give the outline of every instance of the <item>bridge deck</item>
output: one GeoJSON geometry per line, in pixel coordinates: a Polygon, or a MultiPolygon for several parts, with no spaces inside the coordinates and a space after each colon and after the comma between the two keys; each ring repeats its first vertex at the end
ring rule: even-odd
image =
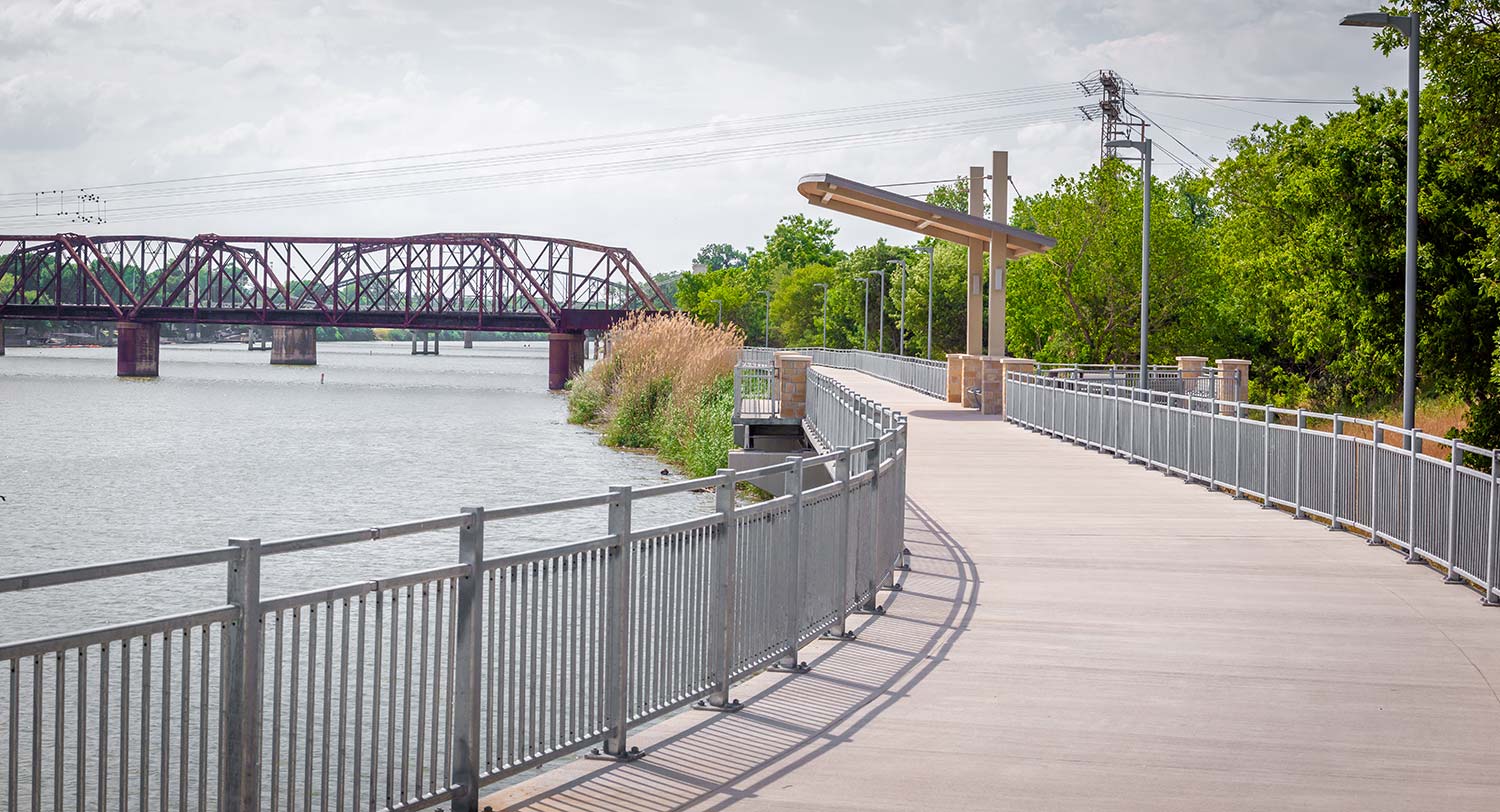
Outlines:
{"type": "Polygon", "coordinates": [[[828,372],[910,417],[908,536],[915,566],[884,617],[864,624],[858,642],[812,646],[807,676],[760,675],[738,689],[748,708],[732,716],[683,713],[637,735],[647,758],[624,766],[579,761],[560,767],[485,799],[499,808],[549,810],[786,809],[814,810],[1043,809],[1493,809],[1500,794],[1500,695],[1500,610],[1480,608],[1473,592],[1443,583],[1360,539],[1049,439],[852,372],[828,372]]]}

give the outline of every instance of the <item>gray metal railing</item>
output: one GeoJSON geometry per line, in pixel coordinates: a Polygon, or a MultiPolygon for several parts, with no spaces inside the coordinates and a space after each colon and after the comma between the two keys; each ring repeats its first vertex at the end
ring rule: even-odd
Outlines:
{"type": "Polygon", "coordinates": [[[235,539],[222,548],[2,577],[0,591],[22,598],[47,588],[206,565],[226,567],[224,599],[190,612],[0,644],[0,788],[4,810],[119,809],[225,810],[474,808],[484,785],[593,746],[603,758],[631,759],[630,728],[689,704],[732,711],[731,684],[768,666],[801,670],[800,647],[825,632],[842,636],[850,613],[871,609],[902,558],[906,426],[903,418],[814,373],[815,403],[807,424],[831,445],[826,453],[744,472],[723,469],[711,477],[497,509],[468,507],[454,514],[390,525],[271,541],[235,539]],[[452,564],[277,597],[261,596],[261,563],[269,558],[432,532],[457,536],[452,564]],[[602,534],[519,553],[489,556],[485,536],[516,522],[581,509],[607,510],[602,534]],[[645,528],[632,521],[632,507],[646,499],[704,488],[717,491],[715,512],[645,528]],[[736,504],[735,483],[769,475],[785,476],[787,495],[749,506],[736,504]],[[832,483],[804,488],[803,471],[814,465],[831,467],[832,483]]]}
{"type": "Polygon", "coordinates": [[[1231,493],[1237,498],[1255,497],[1266,507],[1288,508],[1296,517],[1319,517],[1333,529],[1357,530],[1372,543],[1389,545],[1405,552],[1409,561],[1435,565],[1451,582],[1472,584],[1490,605],[1500,601],[1497,499],[1500,494],[1500,453],[1449,439],[1356,418],[1138,389],[1099,382],[1009,373],[1006,381],[1006,413],[1009,421],[1231,493]]]}
{"type": "Polygon", "coordinates": [[[744,347],[741,352],[742,365],[768,366],[772,363],[776,352],[795,352],[811,356],[814,365],[861,371],[874,377],[909,388],[938,399],[946,398],[947,361],[937,361],[861,350],[806,347],[780,349],[759,347],[744,347]]]}
{"type": "Polygon", "coordinates": [[[778,396],[776,376],[774,368],[768,365],[747,364],[741,363],[735,367],[733,374],[734,409],[733,418],[749,417],[753,418],[777,416],[778,411],[778,396]]]}

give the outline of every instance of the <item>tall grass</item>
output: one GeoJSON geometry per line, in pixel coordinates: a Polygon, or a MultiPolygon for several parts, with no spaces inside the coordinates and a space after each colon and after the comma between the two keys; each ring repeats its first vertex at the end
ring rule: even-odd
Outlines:
{"type": "Polygon", "coordinates": [[[732,441],[732,371],[744,338],[737,327],[713,327],[681,313],[659,314],[637,313],[611,328],[607,338],[608,355],[569,383],[570,421],[599,427],[607,445],[654,450],[664,460],[682,466],[692,476],[707,476],[726,464],[732,441]]]}

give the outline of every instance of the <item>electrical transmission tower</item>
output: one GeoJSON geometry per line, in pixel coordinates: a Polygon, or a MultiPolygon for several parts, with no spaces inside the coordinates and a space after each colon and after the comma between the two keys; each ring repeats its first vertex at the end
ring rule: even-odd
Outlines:
{"type": "Polygon", "coordinates": [[[1100,150],[1101,162],[1106,158],[1118,158],[1129,161],[1140,161],[1140,155],[1132,149],[1118,155],[1116,149],[1105,145],[1114,140],[1144,140],[1147,123],[1128,108],[1125,96],[1138,94],[1136,88],[1113,70],[1100,70],[1094,75],[1077,83],[1085,95],[1091,98],[1098,96],[1099,100],[1078,108],[1088,121],[1100,121],[1100,150]]]}

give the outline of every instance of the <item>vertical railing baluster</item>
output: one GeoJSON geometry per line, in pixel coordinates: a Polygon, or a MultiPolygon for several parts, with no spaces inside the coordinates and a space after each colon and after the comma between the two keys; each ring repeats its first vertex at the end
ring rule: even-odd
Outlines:
{"type": "Polygon", "coordinates": [[[1234,440],[1234,499],[1245,499],[1242,484],[1242,431],[1244,418],[1242,402],[1236,401],[1234,405],[1234,423],[1235,427],[1234,440]]]}
{"type": "Polygon", "coordinates": [[[1413,428],[1407,433],[1406,442],[1408,457],[1408,472],[1406,496],[1406,513],[1405,540],[1408,546],[1407,555],[1407,562],[1417,564],[1422,562],[1415,540],[1417,489],[1417,462],[1418,452],[1417,429],[1413,428]]]}
{"type": "Polygon", "coordinates": [[[1379,474],[1380,468],[1379,461],[1381,448],[1383,441],[1383,426],[1380,420],[1376,420],[1373,425],[1372,434],[1370,492],[1370,538],[1368,542],[1371,546],[1384,543],[1380,540],[1379,525],[1378,521],[1380,504],[1379,493],[1379,474]]]}
{"type": "Polygon", "coordinates": [[[1270,509],[1274,507],[1271,495],[1271,442],[1274,414],[1270,405],[1265,405],[1264,410],[1263,463],[1263,509],[1270,509]]]}
{"type": "Polygon", "coordinates": [[[229,562],[227,599],[238,611],[238,616],[227,624],[225,639],[225,671],[220,676],[221,683],[219,727],[222,739],[221,784],[224,794],[220,801],[220,810],[259,810],[261,752],[263,623],[260,608],[260,540],[256,538],[233,538],[228,544],[237,549],[237,556],[229,562]]]}
{"type": "MultiPolygon", "coordinates": [[[[865,465],[871,476],[869,487],[870,491],[870,509],[871,531],[868,538],[860,540],[861,546],[869,548],[870,572],[873,576],[878,558],[878,543],[882,529],[880,512],[878,508],[880,501],[880,479],[881,440],[877,436],[872,446],[866,452],[865,465]]],[[[877,592],[878,581],[872,577],[868,581],[859,585],[866,592],[859,611],[863,613],[876,613],[880,611],[877,592]]],[[[865,549],[861,549],[856,552],[857,559],[862,560],[866,557],[865,549]]],[[[860,570],[856,566],[856,574],[860,570]]]]}
{"type": "Polygon", "coordinates": [[[1490,486],[1489,491],[1486,554],[1486,564],[1483,605],[1495,605],[1500,602],[1496,600],[1494,579],[1496,563],[1497,509],[1497,495],[1500,495],[1500,449],[1493,449],[1490,453],[1490,486]]]}
{"type": "Polygon", "coordinates": [[[458,580],[457,625],[455,630],[454,691],[452,702],[454,720],[450,783],[456,789],[451,808],[456,812],[477,812],[479,799],[479,752],[481,710],[479,701],[481,687],[482,603],[484,547],[484,512],[482,507],[463,507],[460,512],[468,515],[459,532],[459,559],[469,570],[458,580]]]}
{"type": "Polygon", "coordinates": [[[1294,487],[1294,509],[1293,518],[1299,519],[1306,518],[1303,509],[1303,478],[1302,474],[1304,439],[1306,424],[1305,413],[1303,409],[1299,408],[1296,415],[1293,483],[1294,487]]]}
{"type": "Polygon", "coordinates": [[[835,462],[835,478],[840,488],[839,505],[836,509],[835,531],[838,562],[835,568],[838,578],[836,591],[837,599],[837,622],[832,636],[844,639],[854,639],[855,635],[848,627],[848,615],[852,599],[849,588],[850,578],[849,555],[850,548],[849,537],[852,530],[852,505],[853,499],[851,490],[852,452],[848,445],[841,445],[838,449],[839,455],[835,462]]]}

